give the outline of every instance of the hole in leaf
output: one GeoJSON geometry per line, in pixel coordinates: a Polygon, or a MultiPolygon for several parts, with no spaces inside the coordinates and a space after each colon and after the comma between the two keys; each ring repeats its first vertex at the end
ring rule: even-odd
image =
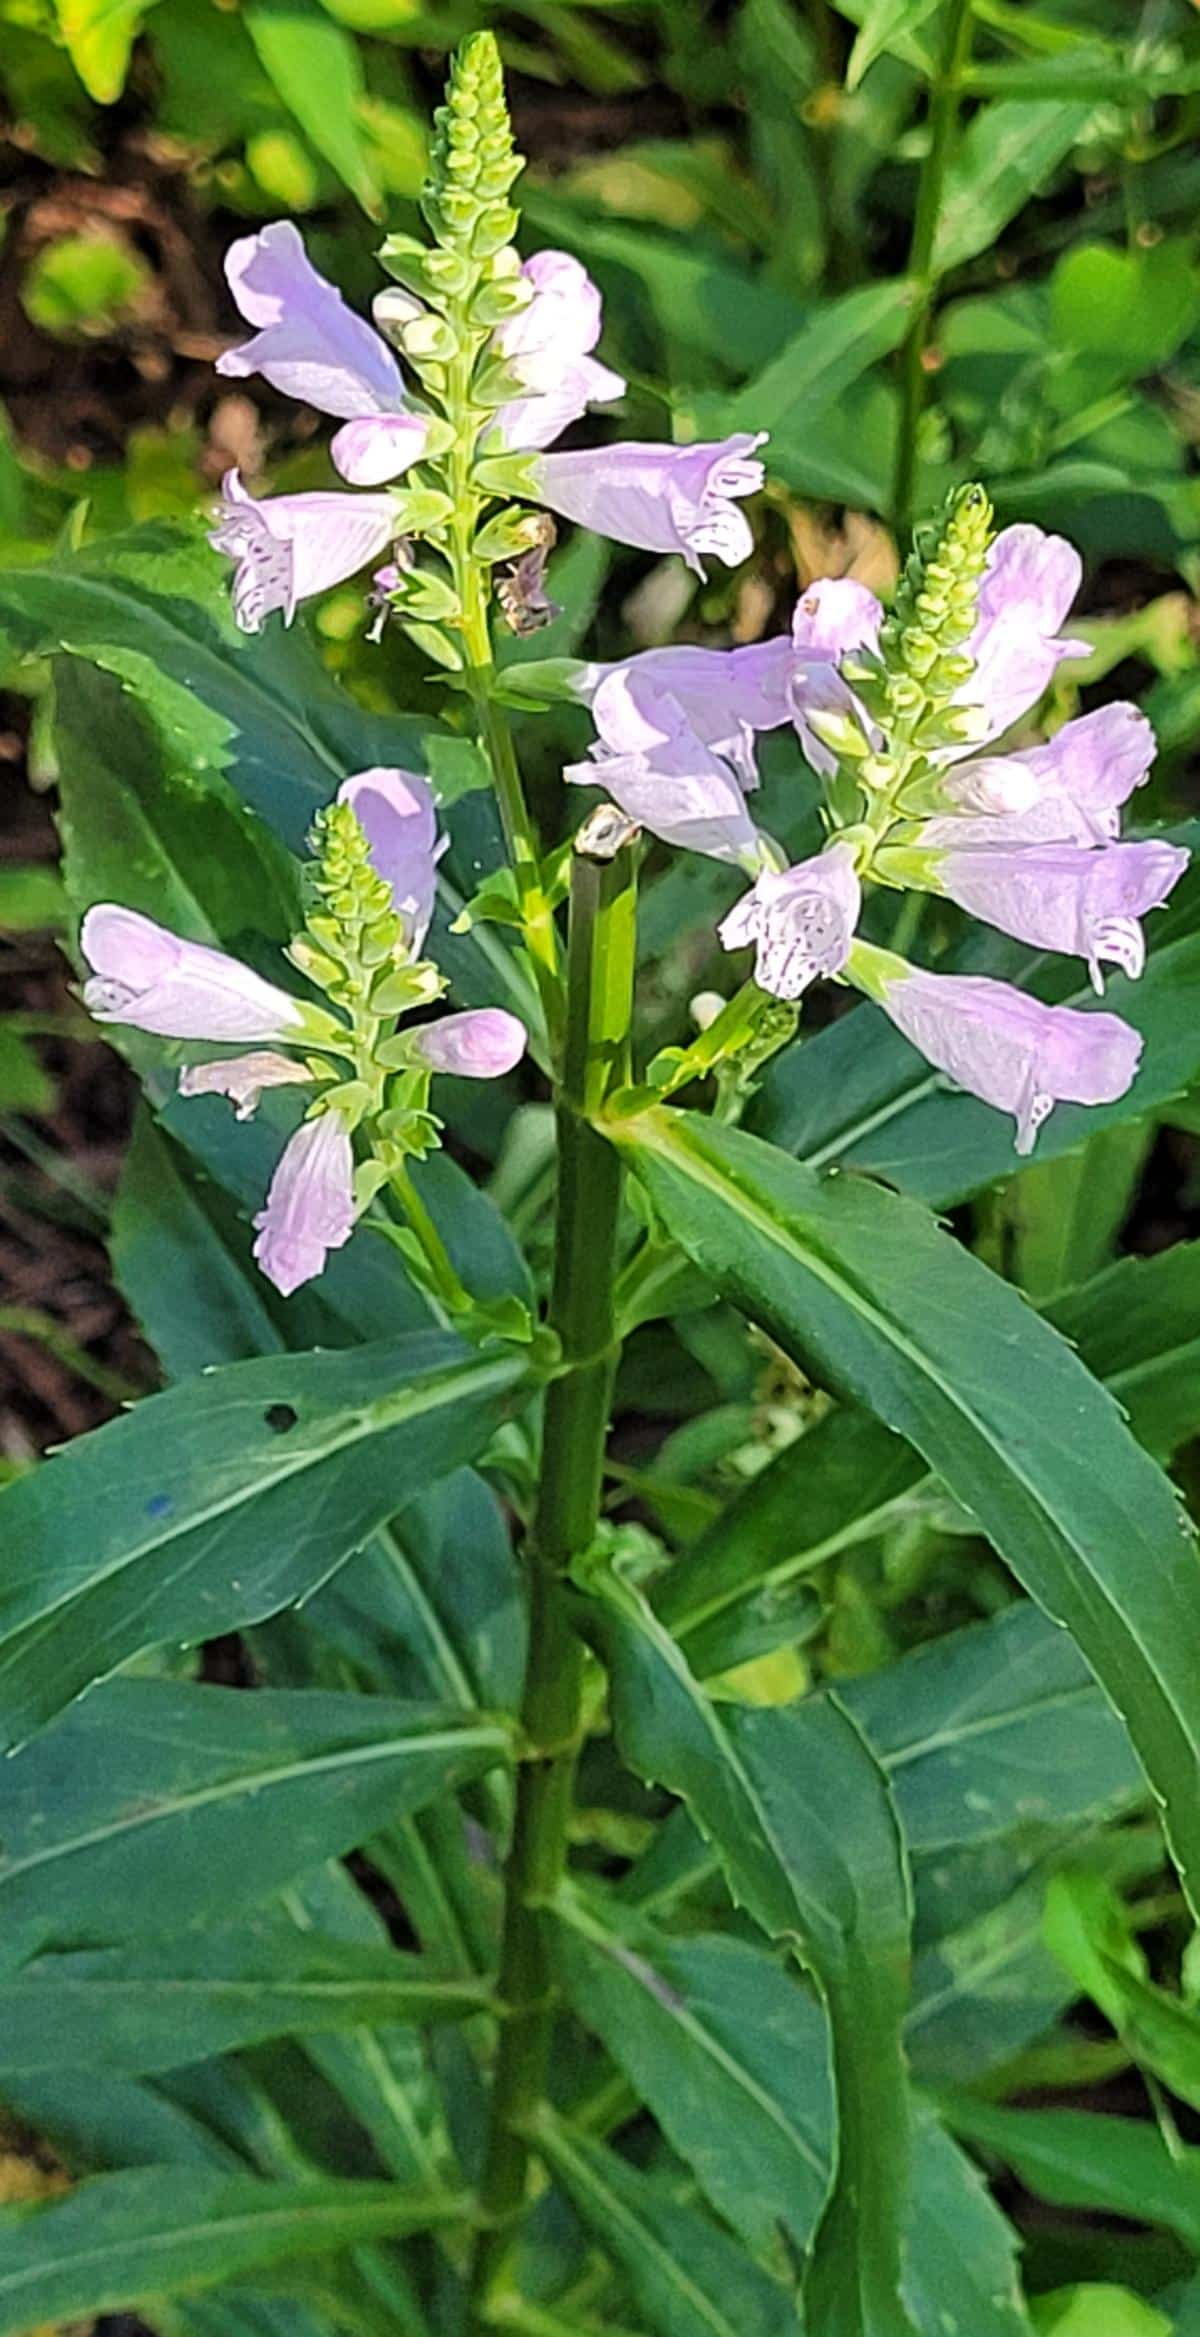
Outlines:
{"type": "Polygon", "coordinates": [[[264,1412],[264,1422],[272,1432],[282,1434],[288,1432],[297,1425],[298,1415],[294,1407],[283,1402],[270,1405],[264,1412]]]}

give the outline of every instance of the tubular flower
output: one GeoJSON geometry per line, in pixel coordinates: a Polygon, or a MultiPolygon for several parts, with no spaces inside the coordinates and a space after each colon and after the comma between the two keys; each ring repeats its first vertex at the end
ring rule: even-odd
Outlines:
{"type": "Polygon", "coordinates": [[[945,774],[942,787],[951,815],[925,823],[922,840],[930,844],[1039,843],[1100,844],[1119,835],[1121,807],[1148,776],[1155,755],[1154,729],[1136,707],[1127,702],[1116,702],[1065,723],[1047,743],[1004,756],[979,758],[958,764],[945,774]]]}
{"type": "Polygon", "coordinates": [[[595,449],[535,455],[530,466],[536,498],[555,512],[615,541],[659,553],[678,553],[696,573],[703,574],[702,557],[709,554],[732,568],[748,557],[753,548],[752,532],[738,500],[761,488],[764,472],[755,450],[765,441],[766,433],[739,433],[721,442],[681,446],[628,442],[595,449]]]}
{"type": "Polygon", "coordinates": [[[245,489],[235,469],[225,474],[217,526],[208,539],[215,549],[236,561],[232,607],[241,630],[257,634],[269,614],[278,609],[290,624],[298,603],[348,579],[386,551],[397,531],[395,508],[387,495],[353,496],[336,492],[317,492],[253,499],[245,489]]]}
{"type": "Polygon", "coordinates": [[[516,1016],[504,1009],[484,1008],[452,1014],[411,1033],[412,1054],[434,1071],[465,1078],[486,1079],[503,1077],[521,1060],[528,1042],[525,1027],[516,1016]]]}
{"type": "Polygon", "coordinates": [[[393,910],[400,917],[407,946],[414,955],[419,955],[431,922],[436,894],[436,868],[449,839],[438,839],[436,809],[430,784],[419,775],[395,769],[373,768],[344,781],[336,800],[351,807],[367,839],[372,867],[391,889],[393,910]]]}
{"type": "Polygon", "coordinates": [[[1188,865],[1189,853],[1163,839],[1111,844],[1095,850],[1074,844],[976,843],[927,851],[920,846],[880,851],[876,865],[884,876],[899,868],[915,885],[945,894],[970,913],[1031,945],[1085,958],[1095,990],[1103,992],[1103,963],[1111,962],[1130,979],[1138,978],[1145,964],[1145,944],[1139,920],[1149,909],[1162,905],[1188,865]]]}
{"type": "Polygon", "coordinates": [[[243,1120],[255,1111],[265,1089],[293,1085],[321,1087],[312,1110],[284,1147],[256,1226],[255,1259],[285,1296],[322,1271],[329,1252],[345,1243],[365,1202],[409,1151],[424,1151],[438,1128],[425,1107],[433,1073],[491,1079],[511,1070],[525,1052],[526,1032],[518,1017],[498,1009],[471,1011],[392,1036],[396,1017],[431,1004],[446,987],[436,969],[420,957],[432,910],[440,842],[432,793],[422,776],[377,767],[350,777],[314,826],[317,905],[288,955],[327,996],[333,1012],[293,997],[218,950],[183,940],[134,911],[103,903],[84,918],[80,944],[92,970],[83,997],[97,1018],[180,1039],[277,1043],[191,1065],[178,1078],[182,1096],[225,1095],[243,1120]],[[360,1188],[353,1142],[356,1131],[366,1151],[360,1188]]]}
{"type": "Polygon", "coordinates": [[[1062,659],[1089,655],[1089,644],[1060,636],[1060,629],[1078,592],[1083,572],[1079,554],[1067,540],[1025,524],[1012,526],[996,537],[988,552],[979,591],[977,621],[965,645],[974,669],[960,691],[960,703],[983,709],[987,719],[986,739],[999,737],[1040,698],[1062,659]]]}
{"type": "Polygon", "coordinates": [[[503,444],[514,451],[546,448],[591,405],[608,403],[624,395],[625,379],[591,356],[602,330],[602,298],[582,265],[567,253],[545,249],[523,264],[522,277],[533,289],[533,298],[526,307],[495,330],[495,345],[530,392],[503,405],[497,414],[496,429],[503,444]]]}
{"type": "Polygon", "coordinates": [[[667,843],[756,871],[765,853],[734,770],[698,737],[678,699],[668,690],[631,675],[616,674],[607,686],[605,713],[607,737],[593,743],[591,761],[566,767],[563,776],[567,783],[600,786],[629,818],[667,843]]]}
{"type": "Polygon", "coordinates": [[[766,871],[717,928],[724,948],[734,950],[753,942],[756,947],[755,978],[761,988],[784,1000],[796,1000],[817,977],[838,975],[847,963],[861,906],[861,891],[851,847],[836,842],[820,854],[779,873],[766,871]]]}
{"type": "Polygon", "coordinates": [[[148,1033],[171,1038],[252,1041],[304,1040],[317,1019],[302,1003],[219,950],[178,937],[139,912],[105,902],[87,911],[80,930],[80,949],[92,972],[83,989],[83,1003],[98,1022],[123,1023],[148,1033]]]}
{"type": "Polygon", "coordinates": [[[956,1085],[1016,1119],[1016,1151],[1031,1153],[1038,1130],[1059,1100],[1093,1105],[1114,1101],[1126,1092],[1135,1077],[1143,1043],[1140,1035],[1115,1015],[1048,1005],[1005,983],[981,977],[936,975],[914,968],[890,953],[856,942],[847,961],[847,977],[876,1000],[907,1039],[956,1085]]]}
{"type": "Polygon", "coordinates": [[[302,1123],[285,1145],[269,1186],[265,1206],[253,1220],[257,1236],[252,1252],[262,1271],[286,1297],[323,1271],[330,1251],[347,1243],[356,1219],[353,1148],[347,1123],[334,1108],[302,1123]]]}

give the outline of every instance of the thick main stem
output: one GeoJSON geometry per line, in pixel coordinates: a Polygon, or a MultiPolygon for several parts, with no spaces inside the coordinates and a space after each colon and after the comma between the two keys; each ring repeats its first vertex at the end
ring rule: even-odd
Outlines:
{"type": "Polygon", "coordinates": [[[572,876],[565,1047],[556,1105],[559,1149],[555,1261],[549,1319],[561,1342],[562,1368],[547,1392],[541,1476],[527,1552],[530,1640],[521,1716],[523,1750],[512,1845],[505,1875],[505,1912],[499,1994],[504,2013],[492,2090],[480,2205],[482,2224],[469,2288],[468,2337],[478,2337],[495,2325],[489,2313],[504,2285],[525,2204],[529,2171],[528,2122],[544,2091],[553,2018],[553,1996],[543,1912],[563,1873],[580,1726],[584,1654],[571,1622],[564,1579],[571,1562],[592,1544],[599,1512],[609,1406],[616,1353],[614,1290],[621,1170],[617,1154],[589,1122],[614,1087],[627,1077],[634,948],[634,881],[628,828],[605,808],[590,819],[576,844],[572,876]]]}
{"type": "Polygon", "coordinates": [[[916,288],[916,304],[900,355],[901,398],[893,495],[893,523],[902,540],[911,532],[917,464],[917,439],[925,398],[927,353],[937,285],[934,254],[945,176],[952,152],[964,77],[969,59],[972,29],[972,0],[947,0],[942,43],[929,104],[929,144],[921,170],[908,269],[916,288]]]}

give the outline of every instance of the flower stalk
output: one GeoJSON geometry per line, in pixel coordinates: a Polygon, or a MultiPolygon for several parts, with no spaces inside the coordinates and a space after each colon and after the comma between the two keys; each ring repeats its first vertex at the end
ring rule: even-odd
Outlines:
{"type": "Polygon", "coordinates": [[[934,255],[944,184],[954,145],[964,80],[969,64],[972,36],[972,0],[948,0],[928,117],[929,142],[920,175],[908,271],[915,285],[915,308],[899,355],[901,400],[892,504],[893,526],[902,541],[913,525],[917,460],[917,441],[924,407],[927,378],[927,357],[937,280],[934,270],[934,255]]]}
{"type": "Polygon", "coordinates": [[[549,1321],[561,1344],[561,1369],[547,1393],[539,1490],[528,1543],[529,1655],[521,1712],[523,1751],[512,1845],[505,1876],[505,1913],[499,1994],[504,2011],[493,2083],[480,2207],[483,2224],[471,2272],[467,2337],[480,2337],[496,2323],[526,2202],[530,2152],[526,2131],[544,2089],[553,2013],[553,1989],[542,1914],[562,1878],[582,1717],[584,1650],[572,1623],[565,1576],[593,1541],[599,1514],[608,1417],[617,1352],[614,1294],[621,1179],[619,1155],[592,1123],[628,1075],[635,941],[634,829],[605,805],[587,820],[576,841],[572,864],[565,1043],[556,1107],[559,1146],[555,1256],[549,1321]]]}

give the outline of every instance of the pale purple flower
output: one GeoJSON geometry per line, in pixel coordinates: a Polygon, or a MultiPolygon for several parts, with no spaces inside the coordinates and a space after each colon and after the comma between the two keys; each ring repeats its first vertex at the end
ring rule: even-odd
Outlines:
{"type": "Polygon", "coordinates": [[[432,917],[436,891],[436,866],[449,841],[438,838],[436,806],[428,781],[419,775],[398,769],[372,768],[347,779],[338,790],[338,801],[350,804],[367,839],[372,866],[392,889],[394,911],[402,918],[406,942],[413,954],[419,954],[432,917]]]}
{"type": "Polygon", "coordinates": [[[883,613],[880,602],[867,588],[849,578],[816,579],[802,594],[793,613],[791,640],[792,658],[788,686],[788,707],[808,763],[821,776],[833,775],[838,759],[814,732],[808,718],[813,712],[854,713],[869,737],[873,727],[839,670],[841,658],[858,649],[875,647],[883,613]]]}
{"type": "Polygon", "coordinates": [[[696,738],[732,765],[744,789],[752,790],[759,784],[754,745],[757,732],[783,726],[790,718],[789,685],[795,661],[789,637],[779,637],[726,651],[687,644],[650,650],[620,662],[582,667],[574,684],[575,694],[589,703],[600,741],[610,752],[638,752],[653,746],[658,727],[654,711],[662,692],[681,708],[696,738]]]}
{"type": "MultiPolygon", "coordinates": [[[[1095,990],[1103,993],[1103,963],[1110,962],[1132,980],[1142,974],[1146,948],[1139,919],[1151,909],[1162,905],[1188,865],[1189,852],[1161,839],[1108,844],[1098,849],[1069,844],[975,844],[928,854],[928,882],[968,912],[1035,947],[1085,958],[1095,990]]],[[[879,872],[886,874],[894,856],[886,849],[878,855],[879,872]]],[[[895,857],[902,866],[910,857],[903,847],[895,857]]],[[[919,843],[913,858],[926,859],[919,843]]]]}
{"type": "Polygon", "coordinates": [[[1059,1100],[1091,1105],[1115,1101],[1127,1091],[1136,1073],[1143,1043],[1140,1035],[1113,1013],[1048,1005],[1006,984],[983,977],[937,975],[909,967],[900,959],[857,943],[848,960],[847,975],[877,1001],[907,1039],[941,1072],[963,1089],[1016,1119],[1016,1152],[1030,1154],[1039,1128],[1059,1100]]]}
{"type": "Polygon", "coordinates": [[[739,433],[721,442],[678,446],[633,441],[597,449],[538,454],[531,464],[537,498],[568,519],[616,541],[654,552],[680,554],[694,571],[703,575],[702,556],[710,555],[733,567],[749,556],[754,544],[749,524],[737,501],[762,485],[763,465],[754,456],[767,433],[739,433]]]}
{"type": "Polygon", "coordinates": [[[521,1060],[527,1045],[527,1030],[518,1017],[504,1009],[490,1008],[453,1013],[432,1024],[424,1025],[409,1034],[414,1055],[433,1071],[471,1079],[491,1079],[503,1076],[521,1060]]]}
{"type": "Polygon", "coordinates": [[[594,741],[591,761],[566,767],[562,776],[568,783],[601,787],[627,816],[665,842],[754,870],[762,863],[762,847],[740,783],[730,766],[698,738],[678,700],[669,691],[616,675],[609,705],[610,727],[619,728],[617,709],[623,703],[626,734],[642,742],[625,753],[594,741]]]}
{"type": "Polygon", "coordinates": [[[522,275],[535,291],[530,303],[496,330],[493,342],[530,393],[509,402],[496,415],[496,429],[505,446],[515,451],[546,448],[591,405],[608,403],[624,395],[625,379],[591,356],[600,335],[602,318],[601,294],[579,262],[564,252],[544,249],[524,264],[522,275]]]}
{"type": "Polygon", "coordinates": [[[299,602],[345,581],[387,549],[396,531],[396,510],[389,495],[314,492],[253,499],[245,489],[235,469],[225,475],[218,525],[208,538],[214,549],[237,562],[233,599],[235,619],[243,632],[258,633],[270,612],[280,609],[289,624],[299,602]]]}
{"type": "Polygon", "coordinates": [[[861,907],[861,892],[852,849],[836,842],[821,853],[780,873],[765,871],[718,927],[719,938],[727,951],[756,944],[755,979],[760,988],[784,1000],[797,1000],[816,977],[837,975],[846,965],[861,907]]]}
{"type": "Polygon", "coordinates": [[[333,437],[330,450],[335,468],[349,484],[367,488],[380,486],[396,479],[423,456],[428,438],[428,424],[425,417],[412,413],[357,417],[343,424],[333,437]]]}
{"type": "Polygon", "coordinates": [[[972,759],[944,772],[944,792],[959,810],[926,824],[922,840],[938,844],[1017,842],[1099,844],[1118,836],[1121,806],[1146,779],[1155,755],[1155,736],[1149,721],[1129,702],[1115,702],[1065,723],[1048,742],[1005,756],[972,759]]]}
{"type": "Polygon", "coordinates": [[[209,1061],[185,1068],[179,1074],[178,1093],[186,1098],[209,1094],[228,1097],[233,1104],[235,1117],[243,1121],[253,1117],[264,1089],[291,1084],[311,1084],[314,1075],[305,1065],[273,1051],[255,1051],[239,1056],[209,1061]]]}
{"type": "Polygon", "coordinates": [[[347,307],[340,292],[312,266],[297,228],[289,222],[276,222],[234,243],[225,258],[225,272],[235,302],[243,318],[257,329],[253,338],[217,359],[217,372],[240,379],[259,372],[279,392],[342,420],[402,413],[407,402],[396,358],[382,337],[347,307]]]}
{"type": "Polygon", "coordinates": [[[317,1026],[314,1011],[220,950],[180,938],[141,913],[106,902],[88,910],[80,930],[80,949],[92,973],[83,990],[83,1003],[99,1022],[121,1022],[149,1033],[179,1039],[270,1041],[291,1038],[302,1040],[317,1026]]]}
{"type": "Polygon", "coordinates": [[[1001,532],[989,548],[979,592],[976,622],[965,648],[976,669],[957,694],[962,705],[982,709],[987,719],[986,739],[1000,736],[1039,700],[1063,658],[1089,655],[1089,644],[1060,636],[1059,630],[1078,592],[1083,572],[1079,554],[1065,538],[1048,534],[1032,524],[1018,524],[1001,532]]]}
{"type": "Polygon", "coordinates": [[[257,1235],[252,1254],[264,1273],[286,1297],[323,1271],[329,1251],[343,1246],[352,1233],[357,1213],[353,1188],[354,1166],[352,1144],[345,1120],[333,1109],[303,1123],[290,1138],[275,1169],[264,1208],[253,1220],[257,1235]]]}

